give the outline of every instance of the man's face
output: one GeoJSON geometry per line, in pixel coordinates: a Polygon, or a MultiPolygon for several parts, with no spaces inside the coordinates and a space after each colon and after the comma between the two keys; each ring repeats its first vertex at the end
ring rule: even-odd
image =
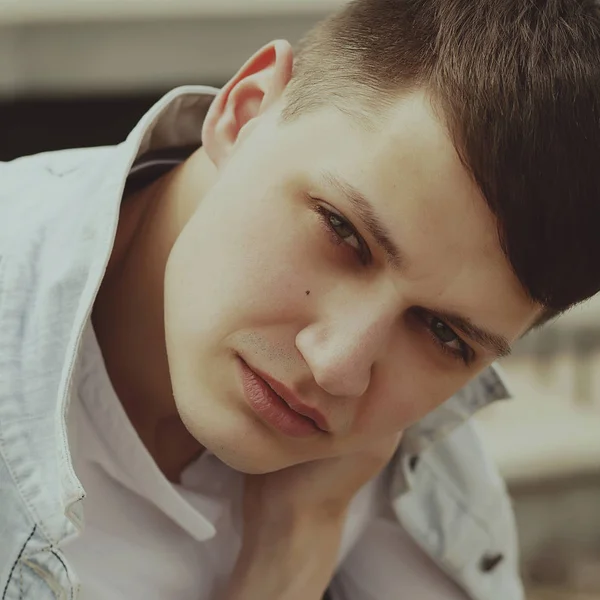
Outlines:
{"type": "MultiPolygon", "coordinates": [[[[165,283],[167,344],[175,401],[185,424],[197,440],[234,468],[248,472],[268,472],[302,462],[355,452],[368,442],[405,429],[449,398],[492,360],[504,341],[510,343],[527,329],[538,310],[526,297],[500,249],[494,219],[422,93],[403,98],[373,129],[330,107],[283,124],[275,108],[257,118],[219,171],[215,182],[180,235],[170,255],[165,283]],[[248,400],[243,381],[249,382],[248,367],[284,384],[304,405],[317,409],[324,418],[322,425],[291,436],[248,400]]],[[[194,157],[180,175],[194,188],[194,157]]]]}

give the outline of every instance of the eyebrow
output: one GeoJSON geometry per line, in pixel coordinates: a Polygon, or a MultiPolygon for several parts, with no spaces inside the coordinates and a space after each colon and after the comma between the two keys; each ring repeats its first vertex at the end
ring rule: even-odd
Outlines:
{"type": "MultiPolygon", "coordinates": [[[[330,185],[345,197],[364,224],[366,228],[379,246],[383,250],[390,265],[398,270],[406,265],[405,259],[399,248],[393,240],[390,232],[377,215],[370,201],[362,192],[349,182],[328,171],[322,171],[322,178],[324,183],[330,185]]],[[[497,358],[507,357],[511,352],[511,347],[507,339],[503,336],[492,332],[475,324],[468,318],[455,313],[435,310],[429,311],[446,321],[493,354],[497,358]]]]}
{"type": "Polygon", "coordinates": [[[390,232],[377,215],[371,203],[363,193],[349,182],[328,171],[322,171],[322,178],[324,182],[334,188],[345,197],[364,224],[366,228],[379,246],[383,250],[390,265],[399,270],[406,263],[399,248],[393,240],[390,232]]]}

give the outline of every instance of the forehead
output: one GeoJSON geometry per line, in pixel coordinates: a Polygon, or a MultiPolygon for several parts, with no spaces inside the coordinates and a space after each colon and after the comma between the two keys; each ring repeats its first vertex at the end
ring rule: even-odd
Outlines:
{"type": "Polygon", "coordinates": [[[300,117],[289,133],[288,143],[294,146],[285,156],[294,157],[294,167],[302,168],[319,193],[334,195],[324,199],[344,202],[335,186],[327,186],[328,177],[322,174],[334,173],[359,190],[368,198],[380,220],[384,223],[405,256],[402,283],[409,284],[415,303],[438,304],[432,308],[462,312],[471,318],[514,339],[523,332],[537,311],[515,276],[500,246],[496,221],[469,172],[460,159],[446,129],[437,117],[427,95],[422,91],[402,97],[377,118],[358,119],[331,107],[300,117]]]}

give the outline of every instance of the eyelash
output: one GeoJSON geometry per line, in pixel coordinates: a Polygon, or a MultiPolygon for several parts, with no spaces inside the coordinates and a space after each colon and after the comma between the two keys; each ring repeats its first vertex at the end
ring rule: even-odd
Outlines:
{"type": "MultiPolygon", "coordinates": [[[[474,353],[471,347],[460,338],[445,322],[431,314],[423,310],[414,309],[416,315],[425,327],[429,336],[442,352],[454,359],[460,360],[468,367],[474,358],[474,353]],[[431,327],[431,321],[438,320],[445,325],[456,337],[455,341],[459,344],[459,349],[452,348],[449,346],[437,336],[431,327]]],[[[325,228],[332,242],[336,245],[347,244],[354,251],[363,264],[367,264],[371,258],[371,254],[368,246],[352,224],[347,220],[337,213],[329,210],[320,204],[315,204],[314,209],[325,228]],[[347,243],[347,238],[343,238],[336,230],[339,226],[347,228],[357,240],[359,248],[354,248],[347,243]],[[331,222],[332,217],[339,221],[340,225],[336,227],[331,222]]]]}

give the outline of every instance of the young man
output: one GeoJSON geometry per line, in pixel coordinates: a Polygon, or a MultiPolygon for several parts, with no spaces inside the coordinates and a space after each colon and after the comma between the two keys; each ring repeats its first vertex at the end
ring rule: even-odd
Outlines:
{"type": "Polygon", "coordinates": [[[115,147],[51,153],[17,160],[0,168],[0,587],[1,599],[169,600],[312,600],[328,591],[333,599],[521,600],[513,519],[504,487],[467,419],[481,407],[508,395],[492,363],[528,330],[600,289],[599,219],[600,13],[592,1],[451,0],[357,0],[310,32],[296,55],[284,40],[262,47],[221,90],[193,86],[172,91],[147,113],[125,142],[115,147]]]}

